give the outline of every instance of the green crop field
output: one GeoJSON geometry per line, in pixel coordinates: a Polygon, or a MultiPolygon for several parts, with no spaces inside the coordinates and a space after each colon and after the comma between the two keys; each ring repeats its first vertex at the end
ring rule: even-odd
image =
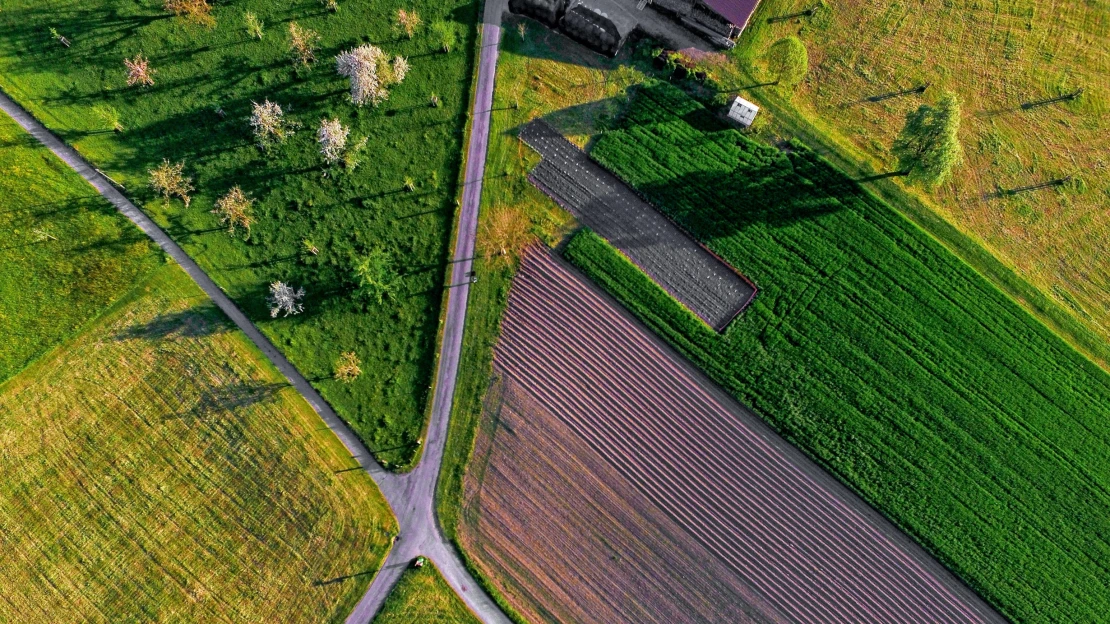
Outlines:
{"type": "Polygon", "coordinates": [[[111,303],[132,288],[134,281],[160,264],[157,251],[146,238],[78,176],[5,116],[0,115],[0,227],[6,235],[0,246],[0,333],[4,345],[0,352],[0,381],[6,380],[51,347],[79,329],[111,303]]]}
{"type": "Polygon", "coordinates": [[[454,212],[471,75],[477,6],[476,1],[339,0],[339,11],[331,12],[315,0],[275,3],[262,0],[214,3],[215,27],[189,23],[162,10],[161,2],[125,0],[0,0],[0,87],[122,185],[130,196],[178,241],[308,378],[383,460],[399,466],[412,462],[421,435],[431,379],[449,236],[454,212]],[[381,106],[358,108],[349,101],[349,81],[336,73],[335,54],[367,42],[407,59],[412,69],[381,106]],[[353,171],[327,171],[316,146],[316,131],[322,119],[335,117],[351,129],[350,143],[367,138],[361,165],[353,171]],[[357,258],[375,253],[387,255],[399,276],[396,291],[381,304],[356,297],[352,268],[357,258]],[[284,108],[287,120],[301,124],[286,142],[265,152],[256,146],[249,122],[253,103],[269,99],[284,108]],[[211,212],[215,201],[237,185],[256,200],[250,238],[230,236],[211,212]],[[196,189],[191,204],[159,198],[147,185],[147,171],[166,159],[182,162],[196,189]],[[303,314],[272,319],[265,303],[269,284],[278,280],[306,289],[303,314]],[[317,31],[321,38],[316,63],[306,68],[295,67],[288,50],[290,23],[317,31]],[[350,385],[331,380],[333,363],[346,350],[361,358],[363,375],[350,385]],[[127,87],[124,60],[140,53],[149,59],[154,85],[127,87]],[[392,25],[398,7],[417,12],[423,20],[411,39],[392,25]],[[445,54],[433,22],[448,22],[456,34],[456,44],[445,54]],[[265,24],[261,41],[250,36],[244,23],[248,10],[265,24]],[[52,36],[51,29],[71,43],[68,48],[52,36]],[[123,132],[111,131],[116,120],[123,132]]]}
{"type": "Polygon", "coordinates": [[[721,335],[707,329],[595,236],[577,239],[567,247],[571,259],[605,285],[660,334],[916,538],[1009,617],[1017,621],[1106,621],[1110,602],[1104,583],[1110,563],[1110,424],[1110,378],[934,240],[797,142],[775,149],[726,128],[696,102],[667,84],[643,88],[619,128],[602,135],[590,153],[757,284],[761,291],[750,308],[721,335]]]}
{"type": "MultiPolygon", "coordinates": [[[[893,169],[890,147],[908,111],[950,89],[963,100],[962,140],[966,160],[949,182],[933,193],[910,189],[934,211],[992,252],[1104,341],[1110,339],[1110,267],[1105,260],[1110,249],[1110,166],[1105,153],[1110,126],[1110,4],[1105,0],[1060,3],[1041,0],[922,0],[918,2],[859,0],[815,3],[808,0],[763,0],[733,55],[746,67],[752,66],[775,39],[797,34],[809,49],[811,73],[789,102],[761,89],[748,89],[746,97],[759,98],[784,119],[796,111],[837,145],[837,149],[881,172],[893,169]],[[1014,193],[1006,191],[1070,175],[1073,181],[1060,188],[1014,193]],[[866,99],[929,83],[927,93],[872,101],[866,99]],[[768,22],[770,18],[789,14],[820,5],[814,17],[768,22]],[[1083,89],[1077,100],[1040,106],[1036,103],[1083,89]]],[[[798,129],[782,128],[789,135],[798,129]]]]}
{"type": "Polygon", "coordinates": [[[176,265],[164,265],[97,319],[93,325],[0,386],[0,574],[0,621],[32,624],[65,621],[342,622],[387,554],[395,522],[368,474],[351,468],[354,462],[314,412],[176,265]]]}
{"type": "Polygon", "coordinates": [[[372,624],[408,624],[418,622],[422,624],[478,624],[479,620],[472,614],[431,563],[427,563],[424,567],[407,569],[374,619],[372,624]]]}

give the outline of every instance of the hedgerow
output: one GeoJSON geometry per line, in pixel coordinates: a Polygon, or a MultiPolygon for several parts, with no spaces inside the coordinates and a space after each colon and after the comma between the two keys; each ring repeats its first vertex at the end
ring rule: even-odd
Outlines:
{"type": "Polygon", "coordinates": [[[583,233],[567,247],[567,256],[719,382],[912,535],[1011,619],[1018,621],[1108,621],[1110,600],[1104,584],[1110,570],[1110,424],[1110,378],[922,231],[800,144],[772,147],[747,139],[670,85],[656,84],[642,88],[620,126],[599,138],[591,154],[759,286],[759,297],[722,336],[701,329],[634,267],[583,233]]]}

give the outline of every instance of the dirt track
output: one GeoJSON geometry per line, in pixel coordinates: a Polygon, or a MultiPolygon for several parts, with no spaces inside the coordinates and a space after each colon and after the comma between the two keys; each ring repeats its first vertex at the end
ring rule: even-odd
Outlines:
{"type": "Polygon", "coordinates": [[[475,463],[466,525],[471,539],[488,546],[474,554],[484,565],[508,577],[514,602],[543,620],[565,619],[564,604],[606,604],[572,616],[575,621],[656,621],[643,615],[685,612],[682,603],[705,592],[726,610],[657,621],[736,621],[744,604],[755,620],[821,622],[994,622],[1003,620],[953,576],[854,495],[777,436],[748,411],[729,399],[569,268],[545,252],[532,251],[526,259],[512,290],[495,363],[508,389],[499,427],[478,448],[487,455],[475,463]],[[703,553],[698,570],[725,570],[671,592],[670,563],[681,554],[683,540],[695,541],[703,553]],[[620,565],[607,565],[596,556],[602,542],[620,565]],[[581,490],[564,501],[560,478],[581,490]],[[523,437],[549,431],[546,447],[523,437]]]}

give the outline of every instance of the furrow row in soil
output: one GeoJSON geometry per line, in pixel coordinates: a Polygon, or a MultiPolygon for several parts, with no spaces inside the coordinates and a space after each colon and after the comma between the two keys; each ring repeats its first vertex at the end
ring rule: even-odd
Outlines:
{"type": "Polygon", "coordinates": [[[580,277],[545,252],[532,252],[527,256],[512,291],[497,356],[498,369],[526,389],[670,517],[689,532],[781,612],[804,621],[964,622],[982,620],[977,612],[881,530],[798,468],[776,446],[744,424],[733,405],[722,405],[706,387],[608,301],[580,281],[580,277]]]}

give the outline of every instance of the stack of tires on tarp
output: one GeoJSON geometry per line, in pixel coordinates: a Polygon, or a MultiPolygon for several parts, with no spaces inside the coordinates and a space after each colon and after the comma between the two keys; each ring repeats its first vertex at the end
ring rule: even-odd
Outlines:
{"type": "Polygon", "coordinates": [[[615,56],[638,22],[618,0],[509,0],[510,12],[527,16],[559,30],[571,38],[605,55],[615,56]]]}
{"type": "Polygon", "coordinates": [[[567,0],[510,0],[508,5],[510,12],[530,17],[550,27],[557,27],[560,19],[566,7],[567,0]]]}

